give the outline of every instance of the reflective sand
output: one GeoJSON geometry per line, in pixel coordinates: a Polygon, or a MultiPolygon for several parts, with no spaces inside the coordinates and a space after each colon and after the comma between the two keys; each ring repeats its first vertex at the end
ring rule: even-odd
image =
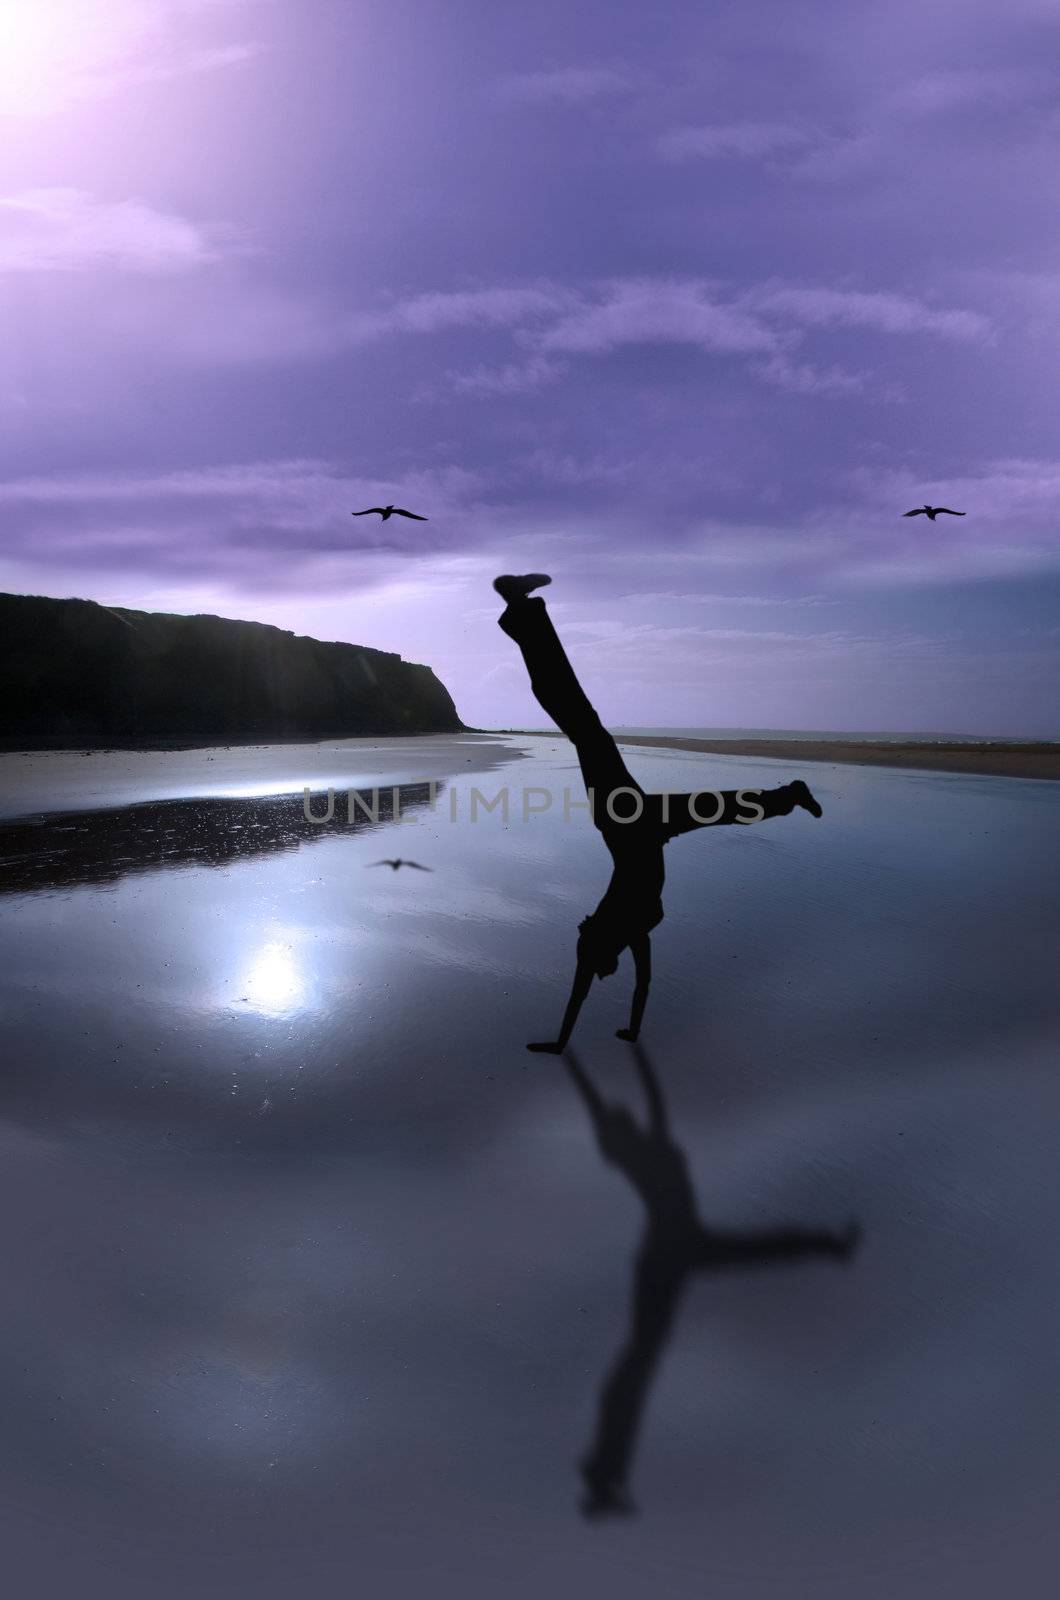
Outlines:
{"type": "MultiPolygon", "coordinates": [[[[402,825],[305,827],[299,798],[165,808],[164,795],[203,793],[203,775],[138,777],[93,756],[94,816],[33,823],[47,849],[4,843],[20,891],[0,895],[0,1003],[6,1058],[0,1089],[0,1255],[5,1267],[0,1523],[15,1594],[272,1595],[553,1594],[894,1597],[1044,1592],[1058,1551],[1056,1177],[1060,785],[805,766],[827,812],[686,837],[674,843],[643,1042],[706,1223],[720,1230],[863,1226],[857,1255],[697,1276],[646,1384],[628,1479],[636,1517],[585,1521],[577,1463],[592,1439],[602,1387],[626,1341],[643,1207],[619,1166],[605,1160],[569,1068],[522,1047],[555,1031],[565,996],[575,924],[603,892],[609,859],[580,811],[564,824],[561,788],[578,783],[567,745],[544,738],[470,742],[424,761],[421,748],[341,764],[340,781],[440,779],[439,806],[402,825]],[[469,815],[472,782],[489,796],[508,783],[514,813],[469,815]],[[558,794],[554,810],[521,823],[522,787],[540,784],[558,794]],[[366,865],[399,854],[433,867],[423,874],[366,865]],[[146,834],[130,828],[130,799],[155,803],[146,834]]],[[[575,1039],[578,1064],[606,1101],[645,1115],[632,1051],[612,1034],[626,1019],[628,972],[592,993],[575,1039]]],[[[772,784],[794,773],[759,764],[641,749],[629,763],[649,788],[772,784]]],[[[274,791],[291,774],[288,752],[263,750],[241,771],[242,795],[274,791]]],[[[55,810],[86,804],[72,779],[55,810]]]]}

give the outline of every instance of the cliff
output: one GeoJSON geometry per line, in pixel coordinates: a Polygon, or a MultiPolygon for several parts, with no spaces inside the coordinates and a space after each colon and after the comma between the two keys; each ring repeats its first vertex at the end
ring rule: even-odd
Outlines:
{"type": "Polygon", "coordinates": [[[104,607],[92,601],[0,594],[0,748],[53,748],[106,745],[228,743],[277,739],[449,732],[463,728],[451,697],[429,667],[405,662],[399,655],[353,644],[319,641],[268,625],[203,615],[187,616],[104,607]]]}

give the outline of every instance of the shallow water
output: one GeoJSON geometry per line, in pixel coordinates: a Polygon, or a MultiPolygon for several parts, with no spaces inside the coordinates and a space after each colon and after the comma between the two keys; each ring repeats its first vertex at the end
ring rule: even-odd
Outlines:
{"type": "MultiPolygon", "coordinates": [[[[14,1593],[128,1596],[343,1594],[555,1594],[894,1597],[1042,1592],[1060,1553],[1053,1502],[1060,1473],[1056,1246],[1060,899],[1055,850],[1060,784],[849,767],[812,770],[825,813],[691,835],[672,844],[641,1068],[656,1079],[707,1224],[720,1231],[862,1226],[857,1254],[694,1275],[645,1383],[628,1481],[637,1516],[584,1520],[577,1463],[592,1439],[602,1387],[625,1339],[644,1211],[626,1175],[604,1158],[571,1067],[522,1047],[555,1031],[569,983],[574,927],[605,887],[609,858],[580,811],[563,822],[562,786],[578,787],[568,745],[547,737],[478,742],[471,773],[464,741],[420,747],[299,768],[310,784],[439,781],[437,809],[411,794],[413,822],[306,825],[300,796],[274,798],[292,773],[290,750],[260,751],[228,796],[179,764],[137,790],[125,755],[93,757],[91,814],[72,778],[53,817],[4,830],[7,891],[0,898],[0,1006],[7,1057],[0,1085],[0,1244],[8,1291],[1,1341],[0,1526],[14,1593]],[[469,814],[473,784],[489,797],[507,783],[513,812],[469,814]],[[520,821],[521,794],[531,784],[557,793],[552,810],[520,821]],[[400,854],[431,872],[368,865],[400,854]]],[[[578,1067],[606,1101],[646,1117],[634,1051],[612,1035],[626,1019],[628,972],[591,994],[575,1039],[578,1067]]],[[[640,749],[629,762],[647,788],[769,786],[792,775],[772,764],[640,749]]]]}

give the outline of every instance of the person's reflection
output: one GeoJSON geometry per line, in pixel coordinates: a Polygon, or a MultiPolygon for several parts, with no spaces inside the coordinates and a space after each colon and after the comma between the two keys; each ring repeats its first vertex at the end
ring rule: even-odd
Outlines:
{"type": "Polygon", "coordinates": [[[635,1259],[633,1303],[628,1336],[610,1368],[602,1388],[595,1431],[588,1453],[579,1464],[586,1490],[581,1509],[586,1516],[634,1511],[626,1483],[647,1394],[688,1279],[695,1273],[756,1266],[817,1255],[848,1259],[856,1247],[860,1231],[853,1225],[843,1232],[789,1228],[753,1233],[721,1232],[706,1227],[699,1218],[685,1154],[672,1138],[659,1083],[642,1047],[637,1045],[634,1056],[649,1108],[647,1127],[642,1127],[624,1106],[606,1104],[571,1051],[563,1058],[591,1116],[599,1147],[605,1159],[624,1173],[643,1201],[647,1214],[646,1228],[635,1259]]]}

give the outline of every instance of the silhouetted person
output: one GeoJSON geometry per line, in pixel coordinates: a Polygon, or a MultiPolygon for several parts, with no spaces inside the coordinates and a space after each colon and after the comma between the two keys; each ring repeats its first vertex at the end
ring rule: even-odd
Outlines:
{"type": "Polygon", "coordinates": [[[636,977],[629,1026],[617,1036],[635,1042],[640,1029],[651,979],[650,932],[663,919],[664,845],[676,836],[702,827],[745,823],[788,814],[797,806],[819,818],[822,809],[801,779],[771,790],[707,791],[690,794],[647,794],[635,781],[577,679],[542,600],[529,592],[552,581],[545,574],[497,577],[493,586],[508,603],[498,625],[520,646],[536,700],[575,746],[594,820],[615,862],[610,883],[596,910],[580,922],[575,977],[558,1039],[527,1045],[530,1050],[559,1053],[565,1048],[594,977],[602,979],[616,972],[620,954],[628,947],[633,955],[636,977]]]}
{"type": "Polygon", "coordinates": [[[403,508],[399,508],[391,504],[384,507],[365,508],[365,510],[351,513],[354,517],[375,513],[380,514],[382,522],[388,520],[391,515],[399,515],[414,520],[430,520],[426,517],[416,514],[403,508]]]}
{"type": "Polygon", "coordinates": [[[404,866],[424,871],[430,871],[434,870],[410,860],[399,858],[392,858],[390,859],[385,859],[366,865],[373,866],[380,866],[385,865],[390,867],[395,871],[404,866]]]}
{"type": "Polygon", "coordinates": [[[941,507],[933,507],[926,504],[921,507],[915,508],[903,514],[904,517],[913,517],[925,513],[933,522],[938,514],[946,514],[958,516],[966,516],[964,511],[954,511],[949,508],[941,507]]]}
{"type": "Polygon", "coordinates": [[[636,1047],[635,1059],[650,1114],[643,1129],[625,1107],[606,1104],[571,1053],[564,1060],[590,1114],[602,1156],[627,1177],[647,1209],[646,1226],[635,1260],[633,1300],[628,1334],[604,1381],[592,1443],[579,1465],[587,1492],[581,1507],[586,1516],[634,1511],[627,1489],[630,1465],[647,1396],[688,1280],[695,1274],[759,1266],[817,1256],[848,1260],[857,1246],[860,1230],[853,1225],[841,1233],[789,1228],[753,1233],[723,1232],[710,1229],[699,1218],[685,1154],[672,1137],[659,1083],[641,1046],[636,1047]]]}

